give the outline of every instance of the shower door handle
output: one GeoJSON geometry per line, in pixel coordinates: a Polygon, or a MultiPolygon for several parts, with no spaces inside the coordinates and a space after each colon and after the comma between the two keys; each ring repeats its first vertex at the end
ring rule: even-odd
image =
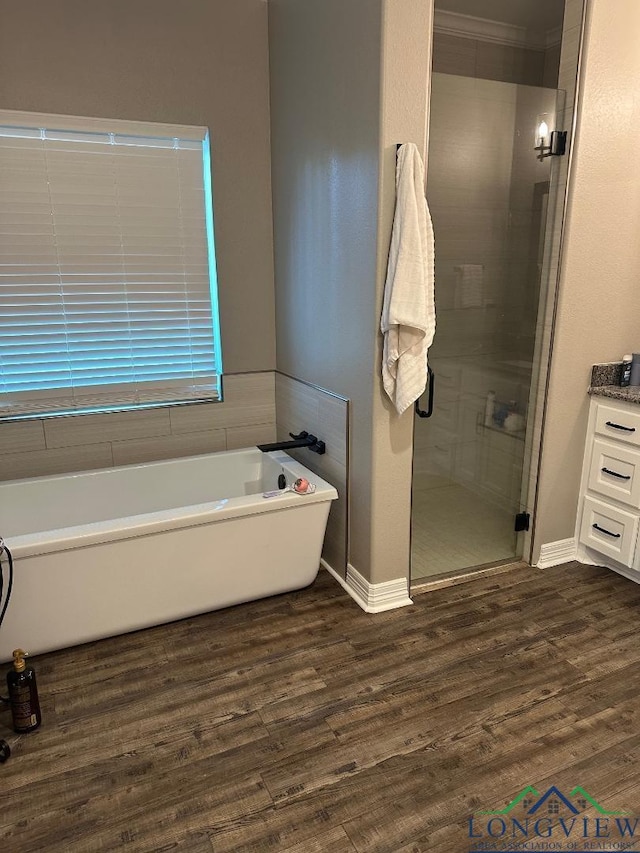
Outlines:
{"type": "Polygon", "coordinates": [[[427,369],[428,375],[429,394],[428,399],[428,406],[427,411],[420,409],[419,398],[415,401],[415,412],[418,417],[423,418],[428,418],[432,416],[433,412],[435,377],[433,370],[429,365],[427,369]]]}

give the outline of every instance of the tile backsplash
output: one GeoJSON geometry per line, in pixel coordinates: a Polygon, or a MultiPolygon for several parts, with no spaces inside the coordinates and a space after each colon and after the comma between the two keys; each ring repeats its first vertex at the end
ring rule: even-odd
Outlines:
{"type": "Polygon", "coordinates": [[[326,453],[320,456],[306,449],[290,451],[291,455],[315,473],[332,484],[338,491],[339,499],[332,503],[327,527],[322,556],[333,569],[344,577],[346,573],[348,546],[348,457],[349,435],[349,401],[339,396],[277,372],[276,380],[277,440],[287,440],[290,433],[298,434],[304,429],[326,442],[326,453]]]}
{"type": "Polygon", "coordinates": [[[275,374],[270,372],[225,375],[224,380],[224,402],[190,404],[181,406],[0,423],[0,480],[40,476],[144,462],[237,448],[275,440],[275,374]]]}

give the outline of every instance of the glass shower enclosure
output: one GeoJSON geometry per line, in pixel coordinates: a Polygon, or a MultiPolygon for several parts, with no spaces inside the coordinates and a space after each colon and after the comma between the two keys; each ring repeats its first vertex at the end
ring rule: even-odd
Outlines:
{"type": "Polygon", "coordinates": [[[428,360],[434,374],[434,412],[428,420],[415,419],[412,507],[412,580],[428,580],[477,567],[512,561],[522,555],[522,536],[516,532],[516,517],[526,505],[531,441],[531,417],[536,392],[537,350],[549,282],[554,274],[545,261],[545,238],[553,229],[550,195],[556,157],[543,157],[534,149],[547,140],[564,105],[559,90],[434,72],[432,82],[427,194],[435,231],[437,330],[428,360]]]}

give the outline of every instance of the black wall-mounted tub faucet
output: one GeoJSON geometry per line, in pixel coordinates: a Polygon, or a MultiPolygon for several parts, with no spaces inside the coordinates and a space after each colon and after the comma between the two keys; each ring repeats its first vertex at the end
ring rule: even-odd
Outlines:
{"type": "Polygon", "coordinates": [[[302,448],[306,448],[322,456],[326,451],[325,442],[303,430],[299,435],[290,434],[292,441],[284,441],[266,444],[262,444],[257,446],[260,451],[265,452],[302,448]]]}

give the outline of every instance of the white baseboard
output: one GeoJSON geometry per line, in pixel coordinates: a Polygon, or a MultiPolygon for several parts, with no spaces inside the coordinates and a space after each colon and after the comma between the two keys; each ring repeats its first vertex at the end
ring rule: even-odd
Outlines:
{"type": "Polygon", "coordinates": [[[413,604],[408,592],[408,578],[400,578],[376,584],[372,584],[365,578],[352,566],[348,563],[346,579],[342,578],[325,560],[321,558],[321,564],[338,582],[366,613],[377,613],[413,604]]]}
{"type": "Polygon", "coordinates": [[[574,561],[577,557],[577,542],[575,537],[541,545],[540,557],[536,567],[543,569],[549,568],[569,562],[574,561]]]}

